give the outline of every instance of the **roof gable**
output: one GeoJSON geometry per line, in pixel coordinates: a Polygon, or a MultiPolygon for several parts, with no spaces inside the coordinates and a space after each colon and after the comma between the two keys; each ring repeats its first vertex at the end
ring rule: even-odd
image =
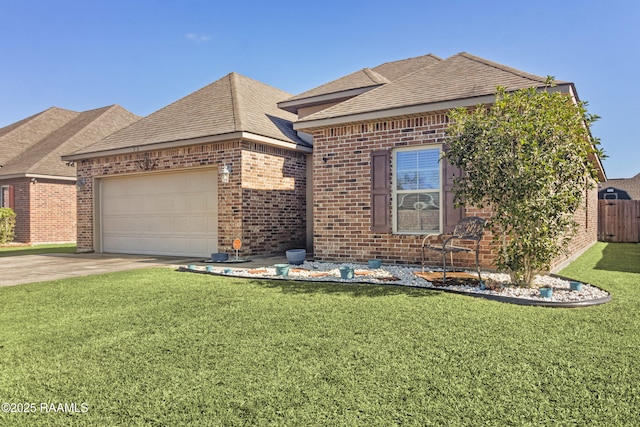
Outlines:
{"type": "MultiPolygon", "coordinates": [[[[347,117],[353,115],[436,103],[446,101],[468,99],[495,94],[497,86],[505,86],[509,91],[528,87],[544,85],[546,78],[530,74],[465,53],[460,53],[431,66],[420,69],[395,81],[333,106],[310,115],[297,123],[302,123],[331,118],[347,117]]],[[[305,128],[302,124],[295,128],[305,128]]]]}
{"type": "Polygon", "coordinates": [[[191,140],[197,138],[230,134],[237,132],[247,132],[296,144],[306,144],[299,139],[292,125],[295,116],[277,108],[277,102],[290,96],[288,93],[236,73],[231,73],[222,78],[166,106],[135,123],[115,133],[93,145],[73,154],[73,156],[119,149],[125,149],[154,144],[191,140]]]}
{"type": "Polygon", "coordinates": [[[431,54],[418,57],[385,63],[371,69],[365,68],[312,89],[290,98],[280,103],[279,107],[297,114],[298,108],[324,104],[330,102],[338,102],[358,95],[381,85],[387,84],[415,71],[435,64],[442,59],[431,54]]]}
{"type": "Polygon", "coordinates": [[[49,132],[38,140],[34,140],[26,147],[20,146],[18,135],[9,133],[5,136],[7,144],[14,148],[19,147],[23,150],[6,162],[0,170],[0,177],[10,175],[45,175],[75,178],[76,170],[67,166],[61,159],[62,155],[96,142],[113,132],[139,119],[140,118],[119,106],[116,105],[79,113],[55,108],[47,110],[19,123],[27,127],[23,132],[34,136],[44,132],[38,132],[38,123],[33,122],[32,118],[41,118],[56,112],[56,117],[62,112],[61,116],[68,120],[54,123],[50,116],[47,121],[49,132]]]}
{"type": "Polygon", "coordinates": [[[73,119],[80,113],[77,112],[53,107],[15,123],[0,129],[0,164],[5,166],[14,158],[22,153],[30,147],[38,143],[73,119]]]}

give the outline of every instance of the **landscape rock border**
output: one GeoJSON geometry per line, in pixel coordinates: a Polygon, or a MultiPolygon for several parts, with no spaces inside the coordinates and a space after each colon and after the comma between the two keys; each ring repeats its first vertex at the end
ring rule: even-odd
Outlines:
{"type": "MultiPolygon", "coordinates": [[[[426,289],[463,295],[516,305],[567,308],[575,308],[601,305],[612,300],[611,294],[591,284],[583,283],[583,289],[591,289],[601,296],[588,299],[559,301],[533,296],[517,296],[500,294],[491,290],[481,290],[476,287],[457,285],[437,286],[426,280],[413,275],[413,272],[418,271],[418,267],[392,265],[383,265],[381,269],[376,269],[377,273],[357,275],[354,279],[345,280],[341,279],[339,274],[335,275],[327,274],[320,277],[306,276],[308,277],[294,276],[283,277],[270,274],[270,268],[275,271],[275,267],[263,267],[260,274],[251,274],[249,269],[232,269],[226,268],[222,270],[207,271],[204,266],[193,269],[179,265],[178,271],[238,278],[268,280],[281,280],[301,282],[318,282],[348,284],[365,284],[426,289]],[[392,273],[401,273],[405,279],[410,275],[411,279],[405,280],[392,277],[400,275],[392,273]]],[[[367,266],[353,263],[341,263],[315,262],[311,261],[299,266],[292,266],[292,270],[301,268],[310,272],[329,271],[335,267],[346,265],[351,266],[358,271],[367,270],[367,266]]],[[[547,282],[554,283],[561,283],[566,282],[566,287],[571,279],[557,275],[549,275],[542,278],[547,282]]],[[[483,278],[505,276],[499,274],[483,273],[483,278]]],[[[563,287],[555,289],[566,293],[566,289],[563,287]]]]}

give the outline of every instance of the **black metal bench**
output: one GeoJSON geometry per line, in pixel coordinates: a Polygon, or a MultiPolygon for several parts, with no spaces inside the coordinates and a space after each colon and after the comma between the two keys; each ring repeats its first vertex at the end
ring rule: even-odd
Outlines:
{"type": "Polygon", "coordinates": [[[446,281],[446,255],[450,253],[452,268],[453,266],[453,253],[466,252],[470,252],[475,251],[475,259],[479,280],[482,281],[479,264],[479,250],[480,242],[482,238],[486,221],[482,218],[478,217],[466,217],[457,223],[452,233],[427,235],[423,240],[422,245],[422,268],[424,273],[425,261],[425,254],[427,250],[435,251],[442,253],[443,261],[443,285],[446,281]],[[461,240],[474,241],[476,245],[468,246],[462,246],[453,244],[455,240],[461,240]],[[434,243],[430,242],[435,239],[442,240],[434,243]]]}

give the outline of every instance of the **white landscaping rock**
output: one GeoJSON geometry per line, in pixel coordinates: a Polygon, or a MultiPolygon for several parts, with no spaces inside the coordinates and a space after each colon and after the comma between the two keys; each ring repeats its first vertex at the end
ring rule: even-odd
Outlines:
{"type": "MultiPolygon", "coordinates": [[[[418,267],[395,265],[383,265],[378,269],[369,269],[366,264],[321,262],[306,261],[300,266],[290,266],[288,279],[327,282],[384,284],[426,288],[499,296],[549,302],[579,302],[605,298],[609,296],[607,292],[588,284],[583,284],[580,291],[571,291],[569,281],[556,277],[545,275],[539,275],[534,278],[534,288],[527,288],[508,286],[511,277],[507,274],[482,272],[482,279],[505,285],[495,290],[486,289],[482,291],[479,287],[459,285],[435,286],[430,282],[413,274],[423,270],[418,267]],[[353,279],[346,280],[341,278],[339,268],[346,266],[351,267],[357,272],[365,272],[370,273],[365,275],[354,275],[353,279]],[[553,297],[544,299],[537,288],[546,286],[553,288],[553,297]],[[325,271],[329,275],[318,277],[312,274],[325,271]],[[391,277],[398,280],[389,280],[391,277]]],[[[238,277],[257,278],[283,278],[276,275],[275,266],[258,269],[267,273],[251,274],[251,270],[241,269],[233,269],[229,275],[238,277]]],[[[440,269],[432,269],[429,271],[443,271],[440,269]]],[[[474,276],[477,273],[469,271],[474,276]]]]}

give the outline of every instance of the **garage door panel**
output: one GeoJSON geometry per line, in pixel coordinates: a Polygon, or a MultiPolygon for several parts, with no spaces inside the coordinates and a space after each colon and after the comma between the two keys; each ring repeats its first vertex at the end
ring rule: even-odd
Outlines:
{"type": "Polygon", "coordinates": [[[150,174],[110,178],[106,178],[101,181],[101,208],[102,250],[106,252],[190,256],[206,256],[217,251],[218,231],[217,208],[217,169],[150,174]]]}

